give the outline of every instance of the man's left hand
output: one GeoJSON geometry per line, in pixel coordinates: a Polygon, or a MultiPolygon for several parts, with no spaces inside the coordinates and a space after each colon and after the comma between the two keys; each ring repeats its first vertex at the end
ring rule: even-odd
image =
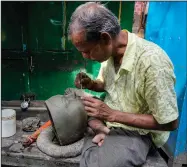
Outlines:
{"type": "Polygon", "coordinates": [[[115,111],[110,108],[110,107],[100,100],[96,99],[92,97],[82,97],[83,103],[85,105],[85,109],[89,117],[90,116],[94,117],[111,122],[115,121],[114,120],[114,115],[115,111]]]}

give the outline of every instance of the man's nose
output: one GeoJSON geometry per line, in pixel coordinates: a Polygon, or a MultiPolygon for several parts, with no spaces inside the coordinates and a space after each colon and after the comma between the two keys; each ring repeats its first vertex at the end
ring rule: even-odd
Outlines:
{"type": "Polygon", "coordinates": [[[82,53],[82,56],[85,58],[90,59],[89,55],[85,53],[82,53]]]}

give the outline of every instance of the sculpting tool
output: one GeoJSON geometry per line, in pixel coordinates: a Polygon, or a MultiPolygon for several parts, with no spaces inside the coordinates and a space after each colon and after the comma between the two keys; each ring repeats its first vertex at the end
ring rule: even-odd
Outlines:
{"type": "MultiPolygon", "coordinates": [[[[80,80],[82,80],[82,73],[85,68],[86,71],[86,61],[85,58],[83,63],[84,67],[80,67],[80,70],[81,76],[80,80]]],[[[81,84],[81,91],[83,89],[82,84],[83,83],[79,83],[81,84]]]]}
{"type": "Polygon", "coordinates": [[[82,66],[80,69],[81,76],[80,81],[81,89],[82,91],[82,81],[81,83],[82,79],[82,66]]]}
{"type": "Polygon", "coordinates": [[[37,130],[31,135],[26,138],[22,143],[22,144],[24,147],[28,147],[37,140],[38,137],[42,130],[46,129],[47,127],[51,126],[51,121],[50,120],[45,123],[37,130]]]}

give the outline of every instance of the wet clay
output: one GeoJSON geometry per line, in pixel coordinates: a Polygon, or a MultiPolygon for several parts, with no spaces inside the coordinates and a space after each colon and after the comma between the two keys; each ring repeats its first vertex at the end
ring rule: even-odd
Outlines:
{"type": "Polygon", "coordinates": [[[42,131],[37,140],[37,145],[39,149],[39,150],[48,155],[52,157],[59,158],[66,158],[75,157],[81,154],[84,142],[84,140],[83,138],[72,144],[64,146],[60,146],[56,143],[53,142],[53,140],[55,136],[55,134],[52,127],[50,127],[42,131]]]}
{"type": "Polygon", "coordinates": [[[41,123],[39,118],[35,117],[28,117],[30,118],[26,118],[22,120],[22,130],[28,132],[33,132],[37,130],[40,126],[41,123]]]}
{"type": "Polygon", "coordinates": [[[16,143],[12,145],[9,149],[10,152],[20,153],[21,152],[25,149],[24,148],[22,144],[23,143],[16,143]]]}
{"type": "Polygon", "coordinates": [[[45,101],[49,112],[50,119],[51,119],[55,134],[61,146],[71,144],[81,139],[84,135],[87,125],[87,115],[84,109],[84,105],[82,104],[82,100],[80,99],[80,95],[82,95],[82,92],[79,92],[79,91],[75,89],[70,91],[66,91],[66,95],[57,95],[52,97],[45,101]]]}
{"type": "Polygon", "coordinates": [[[39,136],[37,140],[37,145],[40,150],[44,153],[50,156],[55,157],[72,157],[80,155],[83,147],[84,141],[84,133],[86,132],[87,126],[87,114],[85,111],[84,106],[81,99],[81,96],[90,95],[88,94],[84,94],[83,90],[73,89],[70,88],[66,90],[64,95],[57,95],[50,98],[45,102],[48,109],[49,116],[52,123],[52,126],[44,130],[39,136]],[[57,144],[53,142],[54,138],[56,138],[58,142],[57,144]]]}

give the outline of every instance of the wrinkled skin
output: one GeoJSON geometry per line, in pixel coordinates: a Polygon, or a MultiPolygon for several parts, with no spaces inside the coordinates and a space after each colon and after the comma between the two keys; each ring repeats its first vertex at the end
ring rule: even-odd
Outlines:
{"type": "Polygon", "coordinates": [[[80,89],[82,85],[83,90],[84,89],[87,88],[85,89],[90,89],[92,86],[92,82],[91,78],[87,75],[85,73],[81,72],[82,73],[78,73],[75,80],[75,86],[80,89]]]}
{"type": "Polygon", "coordinates": [[[79,52],[81,52],[83,57],[87,59],[89,59],[100,62],[106,61],[110,56],[112,56],[113,47],[112,44],[112,40],[111,36],[107,33],[103,33],[101,38],[102,39],[96,42],[89,42],[85,41],[85,32],[84,30],[77,33],[72,34],[71,39],[73,43],[79,52]]]}
{"type": "Polygon", "coordinates": [[[112,109],[110,107],[100,100],[90,97],[82,97],[83,103],[85,105],[85,109],[89,117],[90,116],[97,118],[101,120],[105,120],[111,122],[115,121],[114,120],[114,116],[113,113],[114,113],[112,109]]]}

